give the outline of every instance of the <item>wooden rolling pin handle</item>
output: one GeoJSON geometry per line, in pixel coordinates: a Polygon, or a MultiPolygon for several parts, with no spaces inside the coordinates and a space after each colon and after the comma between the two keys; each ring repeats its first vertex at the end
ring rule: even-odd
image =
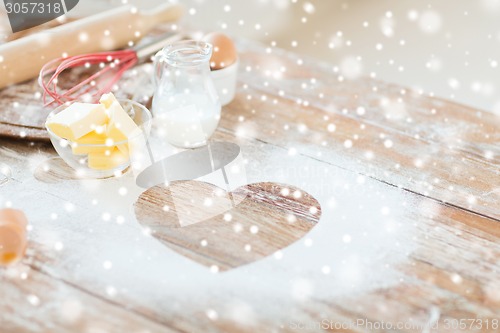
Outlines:
{"type": "Polygon", "coordinates": [[[152,10],[144,11],[143,14],[144,18],[148,20],[148,22],[154,26],[161,23],[166,22],[171,22],[176,21],[181,18],[184,12],[184,7],[180,5],[170,3],[166,3],[158,6],[152,10]]]}

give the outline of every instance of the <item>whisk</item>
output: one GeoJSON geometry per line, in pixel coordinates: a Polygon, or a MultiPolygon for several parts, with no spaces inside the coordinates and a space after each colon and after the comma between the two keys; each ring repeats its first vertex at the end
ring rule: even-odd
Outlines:
{"type": "Polygon", "coordinates": [[[183,38],[180,34],[168,33],[157,38],[150,43],[145,45],[129,49],[107,52],[94,53],[55,59],[44,65],[39,74],[39,84],[44,89],[43,98],[46,107],[54,103],[61,105],[78,99],[84,96],[93,101],[98,100],[102,94],[109,92],[126,71],[141,61],[148,58],[167,44],[183,38]],[[66,91],[61,91],[58,87],[58,81],[60,76],[65,70],[84,67],[89,68],[96,64],[99,68],[96,72],[66,91]],[[47,101],[50,96],[53,101],[47,101]]]}

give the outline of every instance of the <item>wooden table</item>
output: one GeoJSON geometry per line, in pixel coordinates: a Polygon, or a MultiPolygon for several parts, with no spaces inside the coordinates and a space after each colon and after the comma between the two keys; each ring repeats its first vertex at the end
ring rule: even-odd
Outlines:
{"type": "Polygon", "coordinates": [[[500,331],[500,242],[500,117],[373,79],[343,80],[336,67],[249,42],[240,42],[241,63],[237,98],[223,110],[222,119],[214,138],[239,144],[247,161],[246,170],[249,183],[276,182],[296,186],[314,196],[321,206],[321,219],[305,236],[287,248],[253,263],[218,273],[164,246],[138,224],[132,207],[143,190],[136,187],[131,173],[116,179],[88,181],[71,179],[49,145],[4,139],[0,144],[0,161],[13,168],[13,179],[0,189],[0,205],[25,209],[31,224],[29,251],[21,264],[0,271],[0,329],[1,333],[39,332],[278,332],[334,330],[348,332],[382,331],[423,332],[422,325],[440,325],[436,331],[500,331]]]}

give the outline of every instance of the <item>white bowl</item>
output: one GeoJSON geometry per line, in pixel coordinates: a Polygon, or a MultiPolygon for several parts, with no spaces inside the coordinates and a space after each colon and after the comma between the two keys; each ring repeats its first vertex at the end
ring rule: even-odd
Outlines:
{"type": "Polygon", "coordinates": [[[211,70],[211,75],[221,102],[221,105],[224,106],[230,103],[234,98],[236,92],[237,76],[238,69],[239,63],[239,59],[236,62],[229,66],[222,69],[216,70],[211,70]]]}

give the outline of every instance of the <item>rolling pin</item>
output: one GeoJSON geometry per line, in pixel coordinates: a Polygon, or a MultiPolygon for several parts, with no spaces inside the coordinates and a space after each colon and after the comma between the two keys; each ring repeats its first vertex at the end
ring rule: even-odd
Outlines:
{"type": "Polygon", "coordinates": [[[127,46],[130,41],[135,42],[141,38],[159,24],[177,20],[182,16],[183,10],[182,6],[178,4],[167,3],[147,11],[138,11],[135,7],[125,6],[88,17],[31,35],[0,45],[0,89],[38,76],[39,72],[45,63],[62,56],[70,56],[88,53],[116,50],[127,46]]]}

